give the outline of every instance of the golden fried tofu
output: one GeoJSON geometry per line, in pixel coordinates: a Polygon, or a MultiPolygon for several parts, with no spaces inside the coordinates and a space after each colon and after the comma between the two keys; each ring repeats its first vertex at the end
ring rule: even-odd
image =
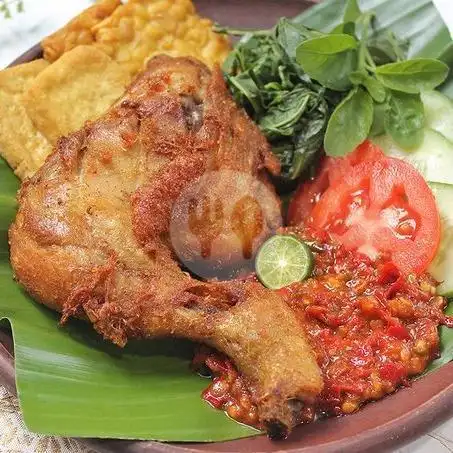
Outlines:
{"type": "MultiPolygon", "coordinates": [[[[152,56],[163,53],[173,56],[190,56],[195,57],[211,67],[224,61],[230,50],[230,45],[227,38],[212,31],[212,22],[197,15],[191,0],[129,0],[128,2],[115,8],[101,21],[96,23],[88,30],[79,31],[77,37],[65,30],[71,30],[70,22],[62,31],[46,39],[42,43],[45,57],[51,61],[66,51],[82,43],[90,43],[102,50],[127,69],[133,75],[144,69],[145,64],[152,56]]],[[[89,10],[80,16],[85,17],[89,10]]]]}
{"type": "Polygon", "coordinates": [[[38,59],[31,62],[19,65],[0,71],[0,89],[8,92],[11,94],[21,94],[28,83],[34,79],[42,70],[49,66],[49,63],[43,59],[38,59]]]}
{"type": "Polygon", "coordinates": [[[82,127],[85,122],[97,118],[119,98],[134,75],[143,69],[147,61],[156,54],[163,53],[175,56],[193,56],[210,66],[223,62],[231,48],[227,38],[212,32],[212,21],[197,16],[191,0],[129,0],[125,5],[119,0],[101,0],[70,21],[65,27],[43,40],[44,59],[0,72],[0,153],[9,163],[20,177],[31,176],[42,164],[59,137],[82,127]]]}
{"type": "Polygon", "coordinates": [[[86,121],[95,119],[105,112],[123,93],[130,80],[129,73],[102,51],[92,46],[78,46],[63,56],[43,71],[32,81],[22,98],[28,114],[36,126],[46,137],[50,143],[55,144],[58,138],[82,127],[86,121]]]}
{"type": "Polygon", "coordinates": [[[32,62],[20,65],[0,71],[0,153],[21,179],[31,176],[43,163],[52,148],[50,144],[34,125],[28,115],[22,101],[22,93],[33,81],[39,73],[49,66],[47,61],[40,59],[32,62]]]}
{"type": "Polygon", "coordinates": [[[79,45],[85,45],[93,43],[95,39],[92,30],[95,25],[103,20],[110,15],[121,4],[121,0],[101,0],[91,7],[87,9],[73,19],[65,26],[43,40],[41,44],[44,52],[44,58],[51,62],[55,61],[64,53],[79,45]]]}

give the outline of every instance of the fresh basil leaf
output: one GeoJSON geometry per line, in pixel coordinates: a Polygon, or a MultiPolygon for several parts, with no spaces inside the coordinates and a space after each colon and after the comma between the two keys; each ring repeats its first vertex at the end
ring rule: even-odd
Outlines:
{"type": "Polygon", "coordinates": [[[419,94],[409,94],[395,91],[391,93],[389,101],[389,106],[386,112],[384,122],[386,132],[391,135],[394,141],[404,149],[410,149],[419,146],[423,140],[424,134],[424,120],[425,122],[424,108],[419,94]]]}
{"type": "Polygon", "coordinates": [[[275,29],[275,33],[276,39],[280,46],[285,50],[289,57],[295,59],[297,47],[305,40],[320,36],[322,35],[322,33],[308,28],[301,24],[296,24],[285,18],[281,18],[278,23],[275,29]]]}
{"type": "Polygon", "coordinates": [[[373,122],[369,134],[370,137],[375,137],[381,135],[385,133],[385,120],[386,112],[389,104],[385,103],[378,104],[374,103],[373,122]]]}
{"type": "Polygon", "coordinates": [[[385,100],[386,96],[386,92],[385,88],[382,83],[377,80],[363,71],[356,71],[351,73],[349,77],[353,85],[360,85],[364,86],[372,97],[376,102],[381,103],[385,100]]]}
{"type": "Polygon", "coordinates": [[[363,80],[367,77],[367,73],[363,71],[353,71],[349,76],[350,80],[353,85],[359,85],[363,83],[363,80]]]}
{"type": "Polygon", "coordinates": [[[447,77],[449,70],[448,66],[444,63],[438,60],[430,59],[413,59],[384,65],[376,68],[376,77],[386,86],[391,89],[407,93],[418,93],[424,90],[432,90],[443,82],[447,77]]]}
{"type": "Polygon", "coordinates": [[[371,97],[362,87],[357,87],[350,92],[341,103],[337,106],[329,120],[324,140],[324,145],[326,153],[330,156],[343,156],[355,149],[361,143],[367,138],[373,121],[373,102],[371,97]]]}
{"type": "Polygon", "coordinates": [[[347,23],[342,23],[336,26],[330,33],[331,34],[347,34],[351,36],[355,37],[355,31],[356,27],[354,22],[345,22],[347,23]]]}
{"type": "Polygon", "coordinates": [[[343,52],[356,49],[358,44],[355,38],[346,34],[333,34],[329,35],[326,35],[310,39],[300,45],[298,49],[298,54],[307,55],[311,55],[334,56],[343,52]]]}
{"type": "Polygon", "coordinates": [[[363,85],[367,90],[368,92],[376,102],[380,103],[384,101],[386,97],[386,90],[382,83],[373,77],[368,76],[363,80],[363,85]]]}
{"type": "Polygon", "coordinates": [[[351,85],[349,78],[349,74],[357,69],[357,42],[355,38],[346,34],[333,34],[311,39],[304,42],[298,46],[296,53],[296,59],[306,73],[313,79],[317,81],[327,88],[338,91],[346,91],[351,85]]]}
{"type": "Polygon", "coordinates": [[[350,22],[355,22],[360,16],[362,14],[357,2],[357,0],[348,0],[345,10],[343,18],[343,22],[345,23],[350,22]]]}

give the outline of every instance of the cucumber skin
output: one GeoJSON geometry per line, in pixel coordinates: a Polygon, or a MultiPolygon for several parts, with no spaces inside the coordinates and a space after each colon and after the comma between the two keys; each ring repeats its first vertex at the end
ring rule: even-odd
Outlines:
{"type": "Polygon", "coordinates": [[[424,105],[425,115],[425,127],[436,131],[453,143],[453,102],[445,95],[437,91],[429,91],[421,93],[421,99],[424,105]]]}
{"type": "Polygon", "coordinates": [[[438,288],[438,294],[447,297],[453,297],[453,144],[440,134],[428,129],[426,136],[427,142],[423,142],[421,153],[420,148],[412,153],[405,152],[397,148],[389,136],[383,136],[372,139],[389,155],[393,157],[402,158],[412,163],[424,175],[433,191],[442,220],[442,237],[438,252],[428,270],[434,278],[441,282],[438,288]],[[431,160],[430,169],[422,164],[424,155],[431,160]],[[429,153],[434,147],[438,153],[429,153]],[[435,172],[436,168],[440,171],[435,172]]]}
{"type": "Polygon", "coordinates": [[[442,238],[438,253],[428,270],[434,278],[441,282],[438,288],[438,294],[447,297],[453,297],[453,185],[428,182],[431,188],[435,197],[440,213],[442,221],[442,238]]]}
{"type": "Polygon", "coordinates": [[[424,176],[426,180],[438,183],[453,184],[453,144],[449,141],[441,134],[431,129],[425,129],[424,139],[421,145],[417,148],[409,152],[397,146],[390,136],[384,135],[370,139],[381,148],[387,156],[404,159],[410,163],[424,176]]]}
{"type": "Polygon", "coordinates": [[[442,237],[438,252],[428,271],[441,283],[438,288],[438,294],[447,297],[453,297],[453,102],[446,96],[436,91],[429,91],[421,94],[421,98],[425,108],[425,135],[424,140],[420,147],[411,151],[403,150],[394,143],[390,136],[384,134],[371,140],[379,145],[388,156],[404,159],[413,164],[424,176],[432,190],[438,206],[442,221],[442,237]]]}

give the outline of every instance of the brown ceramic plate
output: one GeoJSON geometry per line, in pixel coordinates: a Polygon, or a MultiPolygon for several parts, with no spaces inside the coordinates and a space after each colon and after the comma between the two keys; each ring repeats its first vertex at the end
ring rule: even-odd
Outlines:
{"type": "MultiPolygon", "coordinates": [[[[156,442],[104,440],[83,440],[99,453],[189,453],[212,452],[263,453],[269,452],[316,453],[389,451],[406,442],[427,432],[453,414],[453,362],[417,381],[409,388],[402,389],[396,393],[378,402],[368,405],[356,414],[339,418],[333,418],[297,428],[287,441],[279,442],[271,442],[264,436],[220,443],[166,444],[156,442]]],[[[271,27],[280,16],[292,17],[313,3],[306,0],[194,0],[200,13],[224,25],[248,28],[256,28],[271,27]]],[[[14,365],[11,350],[11,338],[5,338],[1,341],[6,347],[0,347],[0,378],[10,389],[14,391],[14,365]]],[[[28,62],[41,56],[41,50],[38,44],[16,60],[13,64],[28,62]]]]}

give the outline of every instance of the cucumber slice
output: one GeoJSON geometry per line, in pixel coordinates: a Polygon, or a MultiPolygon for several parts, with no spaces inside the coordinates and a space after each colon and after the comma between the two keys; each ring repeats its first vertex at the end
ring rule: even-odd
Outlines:
{"type": "Polygon", "coordinates": [[[425,123],[426,127],[434,130],[441,134],[449,140],[453,142],[453,103],[448,97],[437,91],[428,91],[421,94],[421,99],[424,105],[425,113],[425,123]]]}
{"type": "Polygon", "coordinates": [[[448,297],[453,296],[453,186],[448,184],[428,183],[434,193],[441,216],[442,222],[442,237],[440,246],[438,252],[429,269],[429,271],[434,278],[442,283],[438,288],[438,294],[448,297]]]}
{"type": "Polygon", "coordinates": [[[389,135],[385,135],[373,138],[372,141],[378,145],[386,154],[390,156],[404,159],[411,163],[424,176],[427,181],[449,184],[453,184],[453,144],[442,135],[431,129],[426,129],[423,141],[420,147],[408,152],[399,147],[392,139],[389,135]]]}

